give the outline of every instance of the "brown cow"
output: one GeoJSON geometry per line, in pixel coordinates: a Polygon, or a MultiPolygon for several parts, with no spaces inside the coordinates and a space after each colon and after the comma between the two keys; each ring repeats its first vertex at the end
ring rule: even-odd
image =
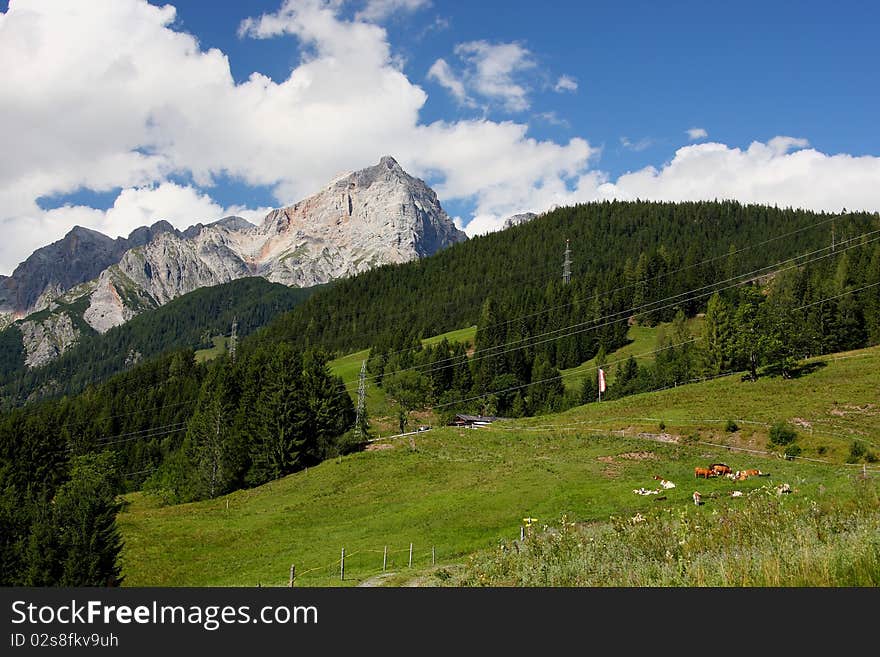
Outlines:
{"type": "Polygon", "coordinates": [[[707,479],[715,474],[710,468],[706,468],[698,466],[694,468],[694,472],[695,478],[703,477],[707,479]]]}
{"type": "Polygon", "coordinates": [[[746,477],[753,476],[759,476],[763,473],[758,469],[748,469],[743,471],[743,473],[746,477]]]}
{"type": "Polygon", "coordinates": [[[721,463],[714,463],[708,467],[717,475],[722,476],[731,473],[731,469],[728,465],[721,463]]]}

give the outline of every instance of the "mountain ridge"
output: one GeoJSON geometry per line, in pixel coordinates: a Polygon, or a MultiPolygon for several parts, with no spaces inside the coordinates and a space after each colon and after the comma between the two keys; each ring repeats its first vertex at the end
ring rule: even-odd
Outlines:
{"type": "Polygon", "coordinates": [[[78,339],[78,333],[69,329],[77,322],[59,316],[43,319],[38,326],[29,316],[45,309],[69,315],[65,307],[85,297],[88,303],[80,318],[95,332],[102,333],[146,310],[153,309],[194,290],[252,276],[293,287],[310,287],[362,272],[381,264],[397,264],[427,256],[466,238],[442,208],[435,192],[423,181],[408,174],[392,156],[383,156],[377,164],[339,177],[314,194],[294,204],[269,212],[258,226],[234,215],[208,223],[197,223],[181,231],[163,220],[133,230],[127,238],[111,238],[91,229],[75,226],[64,238],[35,251],[8,277],[0,279],[0,327],[17,321],[22,325],[29,365],[41,365],[60,354],[78,339]],[[54,327],[63,327],[64,337],[54,327]]]}

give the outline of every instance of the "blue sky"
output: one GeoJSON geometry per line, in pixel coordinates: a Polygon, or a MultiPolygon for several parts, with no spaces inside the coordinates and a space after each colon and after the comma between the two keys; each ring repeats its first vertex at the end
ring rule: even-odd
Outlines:
{"type": "Polygon", "coordinates": [[[117,236],[163,217],[181,227],[234,212],[257,222],[268,208],[291,203],[317,190],[339,172],[369,166],[388,153],[435,188],[445,209],[471,234],[497,229],[507,214],[602,198],[731,198],[824,210],[880,208],[880,137],[877,130],[880,3],[864,1],[820,2],[446,2],[442,0],[268,0],[237,2],[115,0],[75,3],[58,0],[0,1],[0,116],[4,141],[18,157],[0,168],[0,273],[7,274],[35,248],[58,238],[77,223],[117,236]]]}

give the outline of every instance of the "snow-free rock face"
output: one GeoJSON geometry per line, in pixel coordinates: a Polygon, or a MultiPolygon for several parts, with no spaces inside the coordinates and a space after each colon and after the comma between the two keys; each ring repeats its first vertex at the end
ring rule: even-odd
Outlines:
{"type": "Polygon", "coordinates": [[[538,216],[536,213],[528,212],[524,213],[516,214],[506,218],[503,225],[505,229],[522,224],[526,223],[534,219],[538,216]]]}
{"type": "Polygon", "coordinates": [[[79,284],[96,278],[108,267],[117,262],[128,251],[148,243],[157,235],[174,229],[167,221],[159,221],[151,226],[138,228],[126,238],[111,238],[99,232],[78,226],[73,227],[62,239],[37,250],[16,268],[11,276],[0,279],[0,314],[16,319],[50,306],[55,298],[79,284]]]}
{"type": "Polygon", "coordinates": [[[450,245],[467,239],[443,210],[434,192],[421,180],[408,175],[392,157],[386,156],[376,165],[338,178],[318,193],[293,205],[270,212],[258,227],[234,215],[208,224],[198,223],[180,232],[164,221],[134,231],[127,237],[114,240],[94,231],[75,227],[65,238],[36,252],[8,278],[0,280],[0,315],[20,317],[41,307],[68,312],[64,307],[83,297],[89,297],[83,319],[98,332],[104,332],[146,309],[162,305],[184,293],[248,276],[261,276],[271,281],[304,288],[362,272],[378,265],[404,262],[433,254],[450,245]]]}
{"type": "Polygon", "coordinates": [[[19,323],[18,327],[22,336],[22,341],[25,351],[25,364],[29,367],[36,367],[44,364],[59,356],[78,339],[79,334],[70,317],[66,312],[52,314],[42,321],[25,320],[19,323]]]}
{"type": "Polygon", "coordinates": [[[259,274],[272,281],[303,287],[358,273],[380,264],[399,263],[430,255],[451,244],[466,240],[466,235],[457,228],[442,208],[435,193],[422,181],[408,175],[392,157],[386,156],[376,165],[335,180],[319,193],[292,206],[271,212],[257,231],[259,251],[250,254],[259,274]]]}

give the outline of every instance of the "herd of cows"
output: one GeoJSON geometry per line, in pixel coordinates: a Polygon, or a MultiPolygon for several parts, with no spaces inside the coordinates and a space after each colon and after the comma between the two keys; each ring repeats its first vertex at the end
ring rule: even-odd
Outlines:
{"type": "MultiPolygon", "coordinates": [[[[769,473],[765,473],[757,469],[748,469],[734,472],[728,464],[720,463],[713,463],[706,467],[698,466],[694,468],[694,474],[695,478],[706,478],[723,476],[735,481],[741,481],[753,476],[769,476],[769,473]]],[[[693,500],[696,505],[702,504],[702,496],[697,490],[693,494],[693,500]]],[[[739,491],[733,491],[732,496],[740,496],[743,494],[739,491]]],[[[783,492],[790,492],[790,490],[783,492]]]]}
{"type": "Polygon", "coordinates": [[[744,480],[751,476],[769,476],[769,473],[764,473],[757,469],[749,469],[733,472],[729,465],[721,463],[714,463],[706,467],[698,466],[694,468],[694,475],[696,479],[702,477],[707,479],[711,477],[724,476],[735,481],[739,481],[744,480]]]}
{"type": "MultiPolygon", "coordinates": [[[[694,477],[699,478],[726,477],[734,481],[742,481],[753,476],[769,476],[769,474],[756,469],[749,469],[733,471],[731,467],[723,463],[713,463],[706,467],[698,466],[694,468],[694,477]]],[[[652,478],[660,482],[660,489],[647,489],[643,487],[633,490],[633,493],[640,495],[658,495],[665,489],[675,488],[675,484],[658,475],[654,475],[652,478]]],[[[702,505],[702,495],[696,490],[692,496],[695,504],[702,505]]],[[[733,491],[730,496],[737,497],[742,496],[742,491],[733,491]]],[[[654,498],[659,501],[667,498],[664,496],[654,498]]],[[[790,489],[779,492],[791,492],[790,489]]]]}

